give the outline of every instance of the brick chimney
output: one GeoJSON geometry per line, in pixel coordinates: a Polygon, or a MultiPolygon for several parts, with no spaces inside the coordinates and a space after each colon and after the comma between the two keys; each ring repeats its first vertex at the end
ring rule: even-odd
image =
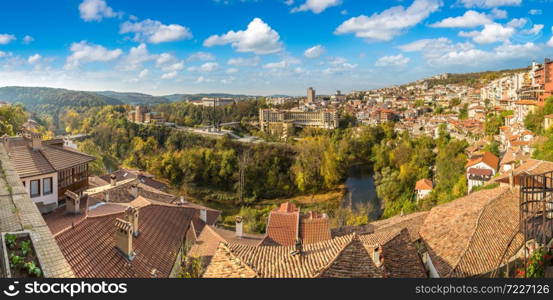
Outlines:
{"type": "Polygon", "coordinates": [[[66,202],[66,213],[71,214],[79,214],[80,212],[80,196],[75,193],[69,190],[67,190],[64,195],[68,198],[66,202]]]}
{"type": "Polygon", "coordinates": [[[40,134],[36,133],[31,133],[32,147],[33,150],[37,151],[42,149],[42,139],[40,134]]]}
{"type": "Polygon", "coordinates": [[[110,177],[110,182],[111,186],[115,186],[114,187],[117,185],[117,178],[115,174],[111,174],[110,177]]]}
{"type": "Polygon", "coordinates": [[[129,260],[131,260],[134,258],[135,254],[133,250],[133,226],[130,222],[117,218],[115,221],[115,244],[116,248],[120,251],[123,256],[129,260]]]}
{"type": "Polygon", "coordinates": [[[243,217],[239,216],[237,216],[235,220],[236,224],[235,229],[236,227],[236,237],[241,238],[243,237],[243,217]]]}
{"type": "Polygon", "coordinates": [[[132,224],[133,231],[133,235],[138,238],[139,232],[139,222],[138,224],[139,218],[139,211],[137,208],[133,207],[128,207],[125,211],[125,220],[132,224]]]}

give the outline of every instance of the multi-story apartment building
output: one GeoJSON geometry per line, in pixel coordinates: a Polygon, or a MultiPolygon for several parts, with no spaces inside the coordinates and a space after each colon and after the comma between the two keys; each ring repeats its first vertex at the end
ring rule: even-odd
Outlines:
{"type": "Polygon", "coordinates": [[[316,98],[316,92],[311,86],[307,91],[307,103],[314,103],[316,98]]]}
{"type": "Polygon", "coordinates": [[[327,129],[334,129],[338,127],[338,113],[333,110],[305,111],[286,110],[264,109],[260,109],[259,113],[261,130],[264,131],[271,125],[281,125],[285,123],[289,123],[296,127],[315,127],[327,129]]]}
{"type": "Polygon", "coordinates": [[[535,84],[539,87],[539,91],[538,100],[543,103],[548,97],[553,95],[553,62],[549,59],[545,59],[544,63],[536,69],[535,74],[535,84]]]}
{"type": "Polygon", "coordinates": [[[134,110],[128,112],[127,118],[130,122],[137,123],[141,123],[156,124],[165,123],[165,119],[159,113],[155,112],[149,111],[149,109],[143,106],[136,106],[134,110]]]}

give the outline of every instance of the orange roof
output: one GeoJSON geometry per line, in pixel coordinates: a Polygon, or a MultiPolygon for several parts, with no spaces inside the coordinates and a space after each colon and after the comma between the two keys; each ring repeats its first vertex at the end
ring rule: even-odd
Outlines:
{"type": "Polygon", "coordinates": [[[433,186],[433,182],[431,180],[427,179],[422,179],[418,181],[417,181],[415,189],[418,190],[432,190],[433,186]]]}
{"type": "Polygon", "coordinates": [[[469,159],[465,167],[470,167],[482,162],[486,164],[496,170],[497,170],[499,163],[499,158],[492,153],[487,151],[484,151],[482,155],[469,159]]]}

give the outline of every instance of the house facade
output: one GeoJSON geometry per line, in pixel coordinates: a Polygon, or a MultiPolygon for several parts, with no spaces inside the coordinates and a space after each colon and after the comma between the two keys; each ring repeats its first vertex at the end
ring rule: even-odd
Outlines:
{"type": "Polygon", "coordinates": [[[89,171],[88,166],[95,158],[64,146],[64,141],[60,139],[43,141],[40,135],[32,133],[26,133],[22,136],[14,137],[3,137],[2,142],[8,151],[8,155],[29,195],[40,211],[44,213],[52,211],[65,202],[65,191],[71,191],[79,195],[88,188],[88,179],[89,171]]]}
{"type": "Polygon", "coordinates": [[[495,175],[498,169],[499,163],[499,158],[490,152],[483,152],[483,154],[476,156],[472,157],[468,162],[466,166],[466,172],[468,187],[469,192],[475,187],[481,186],[492,179],[495,175]]]}

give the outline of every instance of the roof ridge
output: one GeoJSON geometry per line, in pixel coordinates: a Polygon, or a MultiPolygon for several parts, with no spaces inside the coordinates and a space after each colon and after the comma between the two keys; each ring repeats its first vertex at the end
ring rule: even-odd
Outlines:
{"type": "Polygon", "coordinates": [[[497,195],[491,199],[485,204],[483,209],[481,210],[480,211],[478,216],[477,221],[472,232],[470,239],[465,248],[457,260],[454,267],[450,270],[446,276],[447,277],[449,277],[458,267],[461,261],[465,256],[470,246],[473,242],[475,238],[475,234],[477,230],[481,224],[482,215],[483,215],[485,210],[487,210],[492,202],[494,202],[507,192],[508,192],[512,191],[510,189],[506,189],[504,192],[497,195]]]}
{"type": "Polygon", "coordinates": [[[253,268],[253,267],[248,264],[241,258],[232,251],[229,246],[228,243],[224,242],[220,242],[218,248],[223,247],[223,251],[224,249],[228,254],[234,258],[232,262],[236,264],[238,263],[242,265],[256,275],[256,277],[260,277],[260,273],[253,268]]]}
{"type": "MultiPolygon", "coordinates": [[[[52,168],[57,173],[58,171],[50,161],[45,153],[44,154],[42,149],[37,149],[41,156],[43,156],[46,161],[52,168]]],[[[28,144],[27,147],[29,147],[28,144]]],[[[32,152],[32,149],[31,150],[32,152]]]]}
{"type": "MultiPolygon", "coordinates": [[[[357,235],[354,231],[354,233],[343,236],[342,238],[346,238],[346,237],[350,238],[349,242],[343,246],[337,254],[323,267],[316,273],[315,272],[314,278],[319,278],[323,273],[329,269],[332,265],[353,242],[357,240],[358,241],[363,245],[362,241],[359,239],[359,235],[357,235]]],[[[333,241],[335,239],[333,239],[329,241],[333,241]]]]}

